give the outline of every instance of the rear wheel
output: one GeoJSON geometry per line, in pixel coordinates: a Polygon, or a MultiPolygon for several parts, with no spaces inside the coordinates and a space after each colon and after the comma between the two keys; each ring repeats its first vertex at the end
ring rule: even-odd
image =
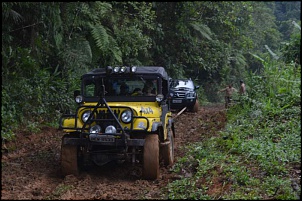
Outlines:
{"type": "Polygon", "coordinates": [[[150,135],[147,135],[145,139],[144,149],[143,158],[143,178],[146,179],[154,180],[159,178],[159,142],[158,135],[154,134],[150,135]]]}
{"type": "Polygon", "coordinates": [[[167,166],[172,165],[174,162],[174,138],[172,130],[169,127],[168,132],[168,136],[169,144],[165,146],[162,147],[162,154],[164,165],[167,166]]]}
{"type": "Polygon", "coordinates": [[[64,138],[68,137],[69,136],[65,136],[62,138],[61,151],[61,170],[63,175],[65,176],[71,174],[77,175],[79,174],[78,159],[78,146],[72,145],[65,145],[63,142],[64,138]]]}

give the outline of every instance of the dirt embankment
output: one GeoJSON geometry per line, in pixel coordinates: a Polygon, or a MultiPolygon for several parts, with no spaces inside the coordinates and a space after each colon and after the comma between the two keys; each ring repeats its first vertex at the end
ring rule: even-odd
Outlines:
{"type": "MultiPolygon", "coordinates": [[[[125,163],[118,165],[114,164],[110,164],[100,167],[93,166],[88,170],[82,173],[77,177],[70,175],[64,178],[60,176],[60,148],[62,132],[53,128],[44,128],[39,134],[19,133],[16,140],[10,143],[2,144],[2,182],[1,199],[67,199],[71,200],[84,199],[116,199],[120,200],[141,199],[168,199],[165,195],[165,188],[169,182],[180,178],[183,173],[173,173],[167,168],[161,168],[161,175],[160,179],[153,181],[142,180],[141,166],[125,163]]],[[[213,135],[224,127],[226,120],[223,105],[200,107],[198,113],[193,113],[185,112],[177,117],[175,126],[176,134],[175,143],[176,147],[175,154],[175,160],[185,155],[185,153],[182,148],[190,143],[200,141],[213,135]]]]}

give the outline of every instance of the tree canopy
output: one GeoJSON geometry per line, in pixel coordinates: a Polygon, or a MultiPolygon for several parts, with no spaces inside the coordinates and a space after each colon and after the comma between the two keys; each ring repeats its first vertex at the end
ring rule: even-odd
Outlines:
{"type": "Polygon", "coordinates": [[[210,1],[176,2],[97,2],[2,2],[2,126],[2,133],[10,133],[15,126],[26,125],[29,129],[38,123],[46,123],[54,120],[63,112],[68,111],[73,103],[72,97],[73,91],[79,87],[79,76],[94,68],[110,65],[153,65],[165,67],[171,77],[176,78],[190,77],[201,87],[200,92],[207,101],[218,101],[213,92],[217,86],[231,82],[236,83],[247,76],[248,72],[261,72],[262,65],[252,56],[266,57],[271,55],[268,48],[283,60],[288,63],[295,61],[300,62],[300,53],[301,29],[300,24],[301,2],[296,1],[290,2],[225,1],[212,2],[210,1]]]}

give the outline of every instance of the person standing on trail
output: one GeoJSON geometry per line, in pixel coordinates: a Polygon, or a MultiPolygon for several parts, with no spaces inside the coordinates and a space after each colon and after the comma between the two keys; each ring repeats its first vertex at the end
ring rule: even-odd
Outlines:
{"type": "Polygon", "coordinates": [[[233,93],[238,91],[236,90],[238,89],[236,89],[231,85],[233,84],[229,84],[226,88],[220,90],[217,92],[225,92],[225,107],[228,108],[228,107],[231,102],[233,93]]]}
{"type": "Polygon", "coordinates": [[[245,82],[244,84],[243,80],[240,80],[240,86],[239,93],[240,95],[244,95],[246,91],[245,82]]]}

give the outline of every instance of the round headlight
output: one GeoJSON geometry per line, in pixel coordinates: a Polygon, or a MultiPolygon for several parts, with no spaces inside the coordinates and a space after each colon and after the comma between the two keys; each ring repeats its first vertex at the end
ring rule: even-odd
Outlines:
{"type": "Polygon", "coordinates": [[[81,103],[83,101],[83,97],[80,95],[79,95],[75,97],[75,102],[77,103],[81,103]]]}
{"type": "Polygon", "coordinates": [[[90,128],[90,133],[95,134],[97,134],[101,133],[101,127],[99,125],[95,125],[90,128]]]}
{"type": "Polygon", "coordinates": [[[87,121],[92,112],[90,111],[85,111],[82,115],[82,121],[85,122],[87,121]]]}
{"type": "Polygon", "coordinates": [[[164,99],[164,95],[162,94],[158,94],[156,97],[156,101],[159,102],[160,102],[164,99]]]}
{"type": "Polygon", "coordinates": [[[132,112],[129,110],[124,110],[126,111],[122,112],[121,117],[121,121],[125,123],[129,123],[132,119],[132,112]]]}
{"type": "Polygon", "coordinates": [[[106,133],[116,133],[116,128],[114,126],[110,125],[106,127],[105,132],[106,133]]]}

